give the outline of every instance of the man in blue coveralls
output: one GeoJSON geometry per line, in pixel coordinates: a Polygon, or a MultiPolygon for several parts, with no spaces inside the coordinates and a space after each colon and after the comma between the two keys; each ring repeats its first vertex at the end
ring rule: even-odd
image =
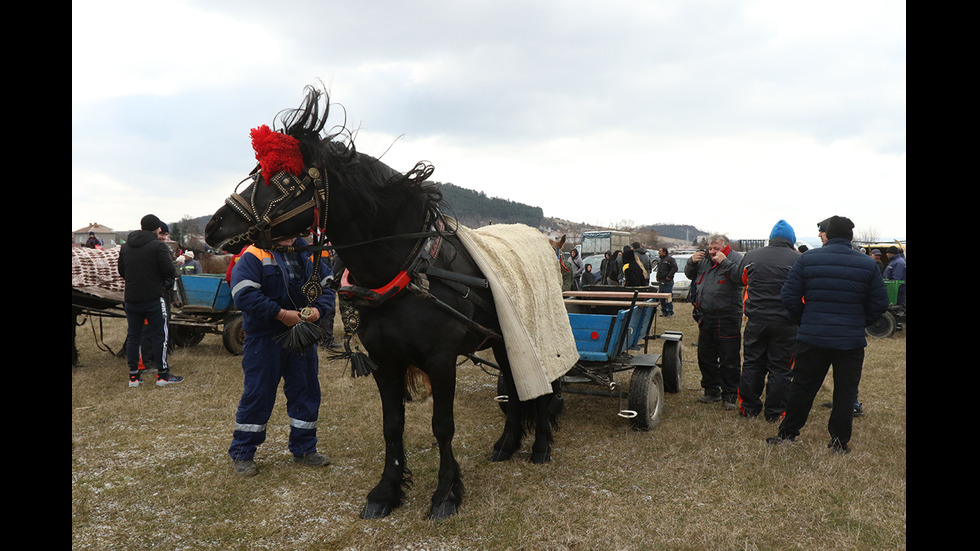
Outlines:
{"type": "MultiPolygon", "coordinates": [[[[236,425],[229,451],[236,473],[243,476],[253,476],[259,472],[253,458],[257,447],[265,440],[267,423],[274,407],[279,381],[284,380],[283,388],[290,422],[289,449],[297,463],[310,466],[324,466],[330,464],[330,458],[316,451],[316,426],[321,397],[318,376],[318,361],[316,345],[296,354],[283,347],[282,340],[289,329],[302,321],[316,323],[320,318],[332,316],[334,308],[334,292],[325,286],[326,278],[331,275],[329,266],[321,261],[319,275],[324,291],[306,311],[305,319],[301,312],[307,304],[301,288],[313,274],[313,259],[306,253],[268,251],[252,245],[246,249],[232,270],[230,285],[235,305],[242,313],[245,336],[242,366],[244,373],[244,389],[236,415],[236,425]]],[[[294,238],[279,242],[280,245],[302,247],[306,242],[294,238]]]]}

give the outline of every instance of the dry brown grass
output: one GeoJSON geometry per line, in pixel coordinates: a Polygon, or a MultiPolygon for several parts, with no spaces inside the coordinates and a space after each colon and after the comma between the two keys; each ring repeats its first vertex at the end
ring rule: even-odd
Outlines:
{"type": "MultiPolygon", "coordinates": [[[[632,432],[618,416],[616,399],[569,394],[551,465],[531,465],[524,454],[509,462],[491,464],[486,457],[502,426],[502,415],[493,400],[496,380],[468,362],[459,369],[455,447],[468,491],[460,515],[442,523],[424,520],[439,458],[429,427],[430,401],[409,404],[406,444],[416,483],[405,505],[387,519],[366,522],[357,517],[366,494],[379,478],[383,449],[380,427],[380,404],[372,379],[350,379],[341,363],[321,362],[320,450],[332,456],[335,464],[321,471],[294,465],[286,448],[287,422],[281,394],[266,443],[258,450],[259,476],[245,480],[233,475],[227,454],[241,383],[240,359],[225,352],[218,337],[209,335],[201,345],[177,351],[172,358],[174,372],[188,379],[178,386],[127,388],[125,362],[97,349],[88,325],[78,331],[83,364],[72,372],[72,547],[79,549],[541,549],[545,550],[716,549],[900,549],[906,547],[906,330],[869,345],[860,394],[868,415],[856,422],[851,454],[839,457],[826,451],[828,409],[815,407],[799,445],[771,448],[763,442],[776,428],[762,420],[744,420],[716,405],[695,404],[700,391],[695,355],[696,332],[687,304],[677,304],[678,316],[658,327],[685,331],[683,390],[667,396],[663,423],[651,433],[632,432]]],[[[106,321],[106,342],[118,348],[123,339],[124,321],[106,321]]],[[[830,400],[829,381],[816,403],[830,400]]]]}

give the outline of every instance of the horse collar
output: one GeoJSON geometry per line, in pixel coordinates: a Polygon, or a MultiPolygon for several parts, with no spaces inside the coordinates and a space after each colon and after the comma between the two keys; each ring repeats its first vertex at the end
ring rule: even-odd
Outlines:
{"type": "Polygon", "coordinates": [[[373,289],[359,286],[351,278],[348,269],[343,272],[338,292],[343,298],[368,306],[379,306],[383,303],[401,294],[419,275],[419,267],[426,264],[437,256],[442,243],[442,237],[440,233],[445,229],[445,225],[440,217],[436,216],[425,225],[438,234],[424,240],[420,239],[412,254],[407,259],[401,270],[387,284],[373,289]]]}

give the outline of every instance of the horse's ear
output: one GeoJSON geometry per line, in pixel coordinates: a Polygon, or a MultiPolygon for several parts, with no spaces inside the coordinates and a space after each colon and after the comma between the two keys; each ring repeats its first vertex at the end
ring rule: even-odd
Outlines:
{"type": "Polygon", "coordinates": [[[566,241],[566,235],[562,235],[558,243],[557,249],[562,249],[566,241]]]}

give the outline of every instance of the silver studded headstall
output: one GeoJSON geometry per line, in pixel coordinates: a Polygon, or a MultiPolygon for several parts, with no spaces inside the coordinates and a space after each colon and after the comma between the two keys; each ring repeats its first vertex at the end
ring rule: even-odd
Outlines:
{"type": "Polygon", "coordinates": [[[257,171],[251,176],[254,180],[252,193],[248,200],[236,191],[224,202],[251,225],[246,231],[232,238],[228,243],[251,242],[264,249],[272,249],[276,242],[289,236],[272,236],[273,227],[298,215],[312,207],[316,218],[310,226],[322,230],[325,226],[328,192],[325,174],[315,167],[311,167],[299,176],[280,171],[267,180],[269,185],[279,193],[265,208],[261,215],[256,204],[257,189],[260,183],[261,171],[257,171]],[[310,187],[314,188],[310,200],[288,211],[284,211],[291,201],[301,196],[310,187]]]}

